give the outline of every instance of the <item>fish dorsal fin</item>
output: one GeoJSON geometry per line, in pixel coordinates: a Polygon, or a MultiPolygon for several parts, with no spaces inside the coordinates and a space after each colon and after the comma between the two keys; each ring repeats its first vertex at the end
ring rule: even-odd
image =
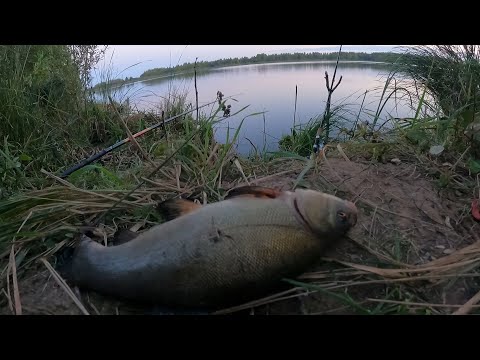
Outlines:
{"type": "Polygon", "coordinates": [[[272,199],[276,198],[281,195],[282,192],[273,188],[264,187],[258,186],[243,186],[241,187],[235,188],[229,191],[229,192],[225,199],[230,199],[240,197],[268,198],[272,199]]]}
{"type": "MultiPolygon", "coordinates": [[[[170,199],[162,202],[157,205],[157,211],[164,217],[166,221],[169,221],[186,214],[194,211],[202,207],[202,205],[186,199],[176,198],[178,199],[170,199]]],[[[257,186],[243,186],[230,190],[225,199],[229,199],[241,197],[269,198],[272,199],[276,198],[281,195],[281,191],[272,188],[257,186]]]]}
{"type": "Polygon", "coordinates": [[[188,213],[190,213],[202,207],[202,205],[196,203],[190,200],[178,198],[179,199],[169,199],[162,202],[157,205],[157,211],[164,217],[166,221],[169,221],[179,217],[188,213]]]}

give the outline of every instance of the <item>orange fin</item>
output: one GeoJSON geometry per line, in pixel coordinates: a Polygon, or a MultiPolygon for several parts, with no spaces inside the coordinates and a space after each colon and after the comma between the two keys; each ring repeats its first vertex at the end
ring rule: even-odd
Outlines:
{"type": "Polygon", "coordinates": [[[167,221],[169,221],[186,214],[194,211],[202,207],[201,205],[189,200],[183,199],[177,198],[179,199],[172,199],[166,200],[158,204],[157,209],[160,213],[165,219],[167,221]]]}
{"type": "Polygon", "coordinates": [[[269,198],[273,199],[281,195],[281,191],[271,188],[264,187],[258,186],[244,186],[230,190],[228,194],[224,199],[229,199],[237,197],[246,197],[265,198],[269,198]]]}

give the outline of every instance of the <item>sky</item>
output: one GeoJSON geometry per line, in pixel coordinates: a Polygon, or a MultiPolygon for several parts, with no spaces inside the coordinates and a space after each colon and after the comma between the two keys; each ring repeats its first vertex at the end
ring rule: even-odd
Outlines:
{"type": "MultiPolygon", "coordinates": [[[[338,51],[340,45],[111,45],[108,49],[104,61],[97,65],[97,69],[94,73],[94,83],[101,81],[102,74],[107,69],[111,69],[113,78],[138,77],[145,71],[152,68],[173,66],[187,62],[194,62],[197,56],[199,61],[210,61],[224,58],[241,57],[245,56],[250,57],[260,53],[268,54],[294,52],[327,52],[338,51]]],[[[385,51],[393,51],[399,45],[343,45],[342,51],[372,52],[385,51]]]]}

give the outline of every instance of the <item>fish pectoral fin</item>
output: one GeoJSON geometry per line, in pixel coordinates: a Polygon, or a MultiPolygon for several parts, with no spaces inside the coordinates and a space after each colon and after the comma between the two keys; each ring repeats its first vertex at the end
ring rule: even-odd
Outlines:
{"type": "Polygon", "coordinates": [[[169,221],[186,214],[194,211],[202,207],[201,205],[189,200],[178,198],[180,199],[172,199],[166,200],[162,202],[157,205],[157,211],[164,217],[166,221],[169,221]]]}
{"type": "Polygon", "coordinates": [[[114,234],[113,239],[113,245],[115,246],[120,245],[124,243],[126,243],[132,240],[138,236],[140,234],[127,229],[120,229],[114,234]]]}
{"type": "Polygon", "coordinates": [[[258,186],[244,186],[236,188],[229,191],[229,192],[225,199],[230,199],[238,197],[246,197],[265,198],[269,198],[273,199],[279,197],[282,192],[273,188],[264,187],[258,186]]]}

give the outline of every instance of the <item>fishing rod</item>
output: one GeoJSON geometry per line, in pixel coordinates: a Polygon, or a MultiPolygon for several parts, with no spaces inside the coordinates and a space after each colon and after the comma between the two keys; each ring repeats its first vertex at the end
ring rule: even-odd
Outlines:
{"type": "MultiPolygon", "coordinates": [[[[64,178],[76,171],[100,158],[106,154],[132,140],[128,137],[95,154],[63,172],[60,176],[60,178],[64,178]]],[[[180,117],[190,113],[197,110],[197,106],[195,108],[174,116],[168,119],[146,128],[137,133],[132,135],[132,139],[138,137],[152,130],[170,122],[180,117]]],[[[199,109],[212,104],[219,101],[217,98],[216,100],[198,107],[199,109]]]]}

